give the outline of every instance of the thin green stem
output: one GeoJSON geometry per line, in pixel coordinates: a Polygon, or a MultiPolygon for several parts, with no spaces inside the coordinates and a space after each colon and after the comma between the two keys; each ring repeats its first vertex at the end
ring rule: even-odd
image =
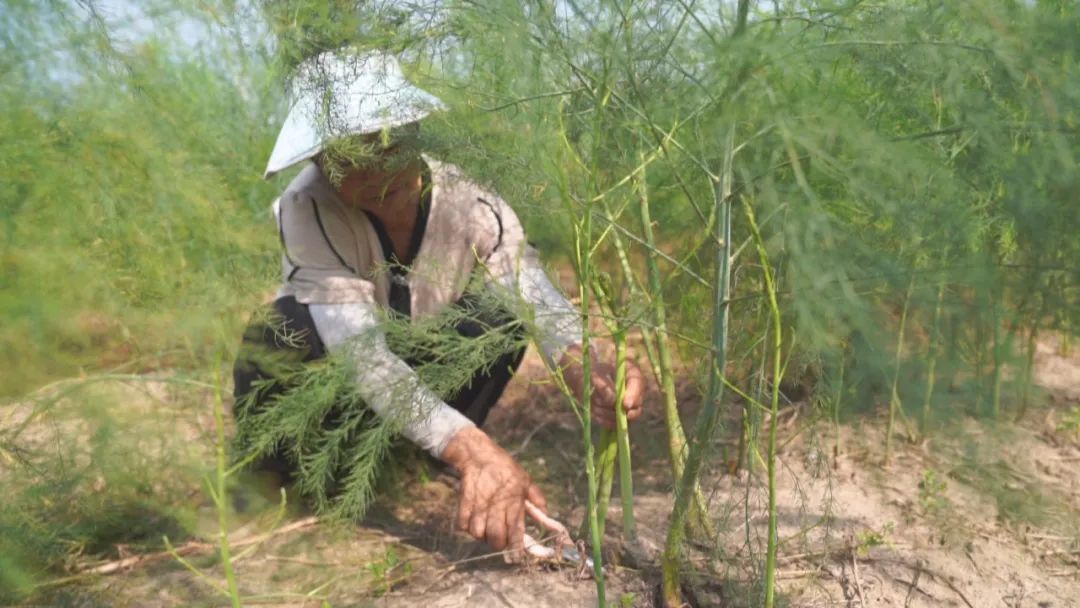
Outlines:
{"type": "Polygon", "coordinates": [[[620,481],[620,491],[622,510],[623,538],[628,543],[635,543],[637,539],[633,496],[634,498],[632,470],[628,426],[626,412],[622,405],[625,390],[627,353],[626,334],[620,332],[615,335],[616,361],[616,378],[617,394],[615,415],[616,419],[616,429],[615,433],[618,446],[617,450],[620,481]]]}
{"type": "Polygon", "coordinates": [[[1027,344],[1025,349],[1026,353],[1026,357],[1022,382],[1020,404],[1020,411],[1017,416],[1017,420],[1020,420],[1026,413],[1030,403],[1031,390],[1034,379],[1034,373],[1035,357],[1037,350],[1039,327],[1036,321],[1029,330],[1027,344]]]}
{"type": "Polygon", "coordinates": [[[782,322],[776,295],[776,286],[771,265],[751,206],[746,204],[746,213],[749,226],[754,238],[760,260],[769,302],[774,338],[772,358],[773,362],[773,374],[771,404],[771,418],[769,431],[767,463],[768,505],[768,531],[765,573],[765,591],[764,608],[773,608],[775,601],[775,588],[778,541],[777,537],[776,482],[776,444],[778,424],[777,418],[779,407],[779,389],[781,377],[782,339],[782,322]]]}
{"type": "Polygon", "coordinates": [[[223,399],[221,393],[222,384],[219,373],[221,361],[215,368],[214,413],[216,436],[216,488],[213,493],[218,519],[218,544],[227,585],[228,592],[233,608],[241,608],[240,596],[234,571],[228,537],[228,513],[226,495],[227,465],[223,399]]]}
{"type": "MultiPolygon", "coordinates": [[[[616,455],[618,447],[614,431],[606,429],[600,435],[598,457],[599,471],[597,509],[597,518],[600,537],[603,538],[605,531],[607,513],[615,475],[616,455]]],[[[582,537],[587,535],[587,531],[583,531],[582,537]]]]}
{"type": "MultiPolygon", "coordinates": [[[[582,420],[588,495],[587,501],[588,517],[594,564],[594,569],[599,605],[605,607],[604,576],[601,560],[601,547],[602,537],[598,516],[598,483],[592,436],[592,429],[590,409],[592,394],[592,362],[591,333],[588,321],[590,305],[590,287],[592,264],[590,247],[581,243],[582,237],[579,233],[577,252],[581,278],[581,314],[584,321],[582,325],[582,372],[583,378],[582,401],[582,420]]],[[[591,213],[586,213],[580,233],[584,233],[584,238],[589,239],[591,234],[591,213]]]]}
{"type": "MultiPolygon", "coordinates": [[[[665,418],[673,478],[676,485],[682,477],[686,455],[686,437],[678,409],[678,400],[675,382],[675,369],[668,340],[668,332],[662,279],[656,259],[651,253],[657,249],[644,170],[641,170],[635,183],[638,191],[639,208],[644,238],[649,254],[645,258],[649,287],[652,294],[651,304],[660,384],[664,396],[665,418]]],[[[705,501],[699,487],[694,487],[694,514],[696,522],[706,537],[711,539],[715,535],[709,520],[705,501]]]]}
{"type": "Polygon", "coordinates": [[[891,389],[886,436],[884,462],[887,466],[891,462],[892,450],[892,438],[894,430],[896,414],[903,408],[898,389],[900,371],[902,364],[904,339],[911,296],[914,285],[914,277],[909,280],[906,291],[899,324],[893,375],[891,389]]]}
{"type": "Polygon", "coordinates": [[[696,424],[693,440],[690,444],[683,474],[676,482],[675,503],[662,557],[662,590],[667,606],[681,605],[680,575],[679,570],[682,546],[685,534],[685,521],[694,493],[704,454],[718,422],[726,363],[730,279],[731,231],[731,202],[729,197],[731,186],[735,126],[731,126],[726,137],[726,149],[721,179],[713,183],[714,203],[718,217],[716,238],[720,245],[716,253],[714,285],[712,351],[708,391],[696,424]]]}
{"type": "MultiPolygon", "coordinates": [[[[212,579],[205,573],[180,554],[172,544],[167,536],[163,536],[162,540],[166,550],[174,560],[183,566],[199,579],[223,595],[230,597],[230,599],[234,599],[230,588],[221,586],[220,584],[212,579]]],[[[232,605],[237,606],[234,600],[232,605]]]]}
{"type": "Polygon", "coordinates": [[[1003,339],[1002,332],[1002,324],[1000,304],[1000,295],[995,294],[991,299],[991,313],[993,345],[992,347],[993,367],[991,382],[991,415],[994,420],[999,419],[1001,407],[1001,389],[1007,340],[1003,339]]]}
{"type": "MultiPolygon", "coordinates": [[[[602,541],[603,537],[598,509],[599,490],[593,446],[590,408],[592,400],[592,358],[591,329],[589,325],[594,264],[593,255],[594,250],[592,221],[593,211],[591,202],[584,210],[577,246],[581,292],[582,336],[584,390],[582,396],[583,418],[583,429],[588,485],[588,508],[594,576],[597,593],[598,606],[606,607],[605,581],[602,566],[602,541]]],[[[595,116],[592,127],[594,148],[591,155],[591,165],[588,172],[591,192],[599,191],[598,145],[601,140],[602,120],[611,93],[597,91],[595,116]]]]}
{"type": "Polygon", "coordinates": [[[941,342],[940,331],[940,322],[943,310],[944,293],[946,284],[944,278],[939,281],[935,307],[932,320],[931,331],[928,342],[927,383],[922,406],[922,429],[924,433],[929,429],[929,425],[931,410],[931,403],[936,381],[936,367],[941,342]]]}
{"type": "Polygon", "coordinates": [[[581,288],[582,342],[582,373],[583,377],[582,400],[582,429],[585,451],[585,461],[588,490],[587,503],[587,516],[591,540],[594,565],[594,570],[599,606],[606,606],[604,576],[601,559],[601,545],[602,537],[598,515],[598,484],[592,434],[590,407],[593,387],[591,382],[592,366],[591,332],[588,321],[590,301],[591,258],[590,247],[582,245],[582,233],[587,240],[591,232],[591,213],[586,213],[577,241],[578,266],[580,270],[581,288]]]}
{"type": "MultiPolygon", "coordinates": [[[[681,479],[683,472],[683,457],[686,440],[678,410],[674,368],[669,344],[666,338],[667,331],[666,308],[663,296],[663,285],[658,265],[652,255],[645,256],[649,286],[653,297],[652,303],[653,323],[655,328],[657,353],[660,372],[661,389],[664,396],[665,419],[668,436],[668,444],[674,481],[681,479]]],[[[656,242],[650,210],[648,194],[643,187],[639,189],[640,215],[644,239],[651,251],[656,246],[656,242]]]]}
{"type": "MultiPolygon", "coordinates": [[[[593,271],[592,204],[584,204],[581,216],[574,225],[574,261],[580,295],[579,313],[582,320],[581,346],[582,350],[582,388],[579,402],[563,380],[558,381],[573,406],[582,426],[587,487],[587,506],[583,528],[587,528],[592,547],[593,572],[599,606],[606,606],[605,581],[602,566],[601,544],[602,538],[598,516],[598,484],[590,407],[592,395],[592,353],[590,320],[593,271]]],[[[592,191],[598,190],[596,180],[599,173],[594,153],[591,167],[586,165],[567,134],[566,125],[560,122],[560,137],[575,166],[581,169],[588,177],[589,186],[592,191]]],[[[568,177],[564,172],[562,184],[563,202],[568,212],[573,213],[578,204],[571,190],[568,177]]],[[[599,110],[607,103],[602,97],[596,101],[599,110]]],[[[598,118],[593,128],[594,134],[600,130],[598,118]]]]}
{"type": "Polygon", "coordinates": [[[837,387],[832,406],[832,418],[834,434],[833,456],[835,467],[841,448],[840,414],[843,396],[844,376],[846,365],[847,352],[845,348],[842,352],[839,365],[837,387]]]}

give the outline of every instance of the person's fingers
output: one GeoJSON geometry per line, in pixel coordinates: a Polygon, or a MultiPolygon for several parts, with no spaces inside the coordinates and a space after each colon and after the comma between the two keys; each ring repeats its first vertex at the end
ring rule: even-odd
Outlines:
{"type": "Polygon", "coordinates": [[[591,410],[592,419],[603,424],[608,422],[613,423],[614,421],[615,412],[611,402],[607,402],[602,404],[594,404],[591,410]]]}
{"type": "Polygon", "coordinates": [[[592,387],[591,404],[592,408],[608,409],[612,407],[616,396],[613,377],[603,366],[593,370],[592,379],[592,387]]]}
{"type": "Polygon", "coordinates": [[[538,486],[534,484],[530,484],[526,492],[526,499],[541,511],[545,513],[547,512],[547,503],[546,498],[538,486]]]}
{"type": "Polygon", "coordinates": [[[488,509],[487,514],[485,530],[485,535],[487,542],[492,549],[496,551],[501,551],[506,548],[508,539],[507,522],[508,510],[507,499],[500,499],[499,503],[494,504],[488,509]]]}
{"type": "Polygon", "coordinates": [[[596,409],[595,412],[598,416],[604,419],[614,420],[615,412],[614,401],[611,401],[604,404],[604,406],[596,409]]]}
{"type": "Polygon", "coordinates": [[[633,409],[640,410],[645,399],[645,375],[641,373],[643,369],[631,363],[626,363],[626,386],[622,396],[622,403],[628,412],[633,409]]]}
{"type": "Polygon", "coordinates": [[[487,520],[487,514],[485,510],[478,509],[473,514],[470,520],[468,528],[469,534],[478,540],[485,540],[485,536],[487,520]]]}
{"type": "Polygon", "coordinates": [[[613,428],[614,422],[614,411],[611,405],[611,401],[603,404],[594,403],[590,410],[590,418],[596,423],[606,428],[613,428]]]}
{"type": "Polygon", "coordinates": [[[506,522],[507,526],[507,560],[513,562],[520,562],[524,557],[525,511],[523,501],[516,501],[511,504],[507,510],[506,522]]]}
{"type": "Polygon", "coordinates": [[[628,420],[636,419],[641,414],[644,397],[645,387],[644,377],[639,367],[631,363],[628,363],[626,375],[626,383],[624,391],[623,405],[626,411],[628,420]]]}
{"type": "Polygon", "coordinates": [[[470,522],[473,514],[474,504],[471,487],[463,483],[457,518],[457,529],[464,531],[468,531],[470,522]]]}
{"type": "Polygon", "coordinates": [[[615,428],[615,417],[614,413],[608,413],[598,410],[594,410],[592,418],[594,422],[606,429],[610,430],[615,428]]]}

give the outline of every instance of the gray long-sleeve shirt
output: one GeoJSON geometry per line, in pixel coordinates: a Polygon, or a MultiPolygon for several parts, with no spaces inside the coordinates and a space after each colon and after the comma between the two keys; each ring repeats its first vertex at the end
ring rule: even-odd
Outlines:
{"type": "Polygon", "coordinates": [[[484,273],[484,286],[516,296],[529,316],[540,351],[549,362],[557,362],[566,347],[580,340],[579,314],[550,281],[540,265],[537,253],[528,245],[517,215],[500,197],[467,179],[457,168],[425,158],[431,170],[431,190],[426,227],[407,276],[391,277],[375,226],[364,212],[341,202],[317,166],[310,165],[297,176],[274,205],[283,247],[283,283],[278,296],[291,295],[308,306],[320,337],[331,353],[349,356],[355,367],[357,391],[378,416],[399,418],[405,436],[438,457],[452,436],[473,423],[423,385],[410,367],[390,351],[379,328],[379,310],[389,307],[392,280],[405,280],[409,287],[410,311],[413,319],[435,314],[459,299],[475,271],[484,273]]]}

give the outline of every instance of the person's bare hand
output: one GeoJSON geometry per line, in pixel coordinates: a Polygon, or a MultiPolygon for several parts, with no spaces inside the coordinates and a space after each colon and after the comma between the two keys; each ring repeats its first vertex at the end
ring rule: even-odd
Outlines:
{"type": "Polygon", "coordinates": [[[507,550],[508,561],[520,561],[524,556],[523,540],[525,532],[525,499],[546,512],[546,499],[521,466],[504,450],[482,431],[472,426],[457,432],[444,449],[442,458],[457,469],[461,476],[461,494],[457,520],[458,528],[466,531],[476,539],[485,541],[496,551],[507,550]]]}
{"type": "MultiPolygon", "coordinates": [[[[616,386],[615,380],[616,372],[615,367],[611,363],[598,360],[594,355],[591,366],[592,390],[590,407],[593,420],[607,429],[615,428],[616,386]]],[[[629,358],[626,362],[626,381],[622,403],[628,421],[633,421],[641,415],[644,395],[644,377],[639,367],[629,358]]],[[[568,384],[580,398],[584,391],[583,351],[579,345],[573,345],[566,350],[560,362],[563,373],[568,384]]]]}

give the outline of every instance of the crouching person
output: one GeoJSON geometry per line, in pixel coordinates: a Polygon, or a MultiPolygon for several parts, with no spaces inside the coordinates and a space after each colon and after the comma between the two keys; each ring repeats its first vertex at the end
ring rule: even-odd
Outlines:
{"type": "MultiPolygon", "coordinates": [[[[263,466],[290,476],[320,504],[345,499],[359,513],[367,490],[389,443],[370,436],[395,432],[453,467],[462,477],[457,527],[514,558],[522,556],[527,501],[543,512],[546,500],[524,469],[481,428],[522,360],[528,337],[579,394],[583,383],[580,316],[545,275],[515,213],[500,197],[469,180],[459,169],[424,155],[419,142],[420,121],[442,103],[406,80],[393,56],[342,51],[319,55],[302,65],[294,81],[294,102],[269,159],[266,178],[300,163],[307,163],[273,205],[282,250],[283,280],[272,308],[249,325],[234,371],[238,446],[263,466]],[[438,371],[458,370],[452,381],[438,371]],[[342,362],[311,371],[331,359],[342,362]]],[[[593,361],[591,415],[600,424],[613,427],[615,407],[624,407],[629,421],[641,413],[642,385],[640,371],[631,364],[623,403],[615,404],[613,366],[593,361]]]]}

